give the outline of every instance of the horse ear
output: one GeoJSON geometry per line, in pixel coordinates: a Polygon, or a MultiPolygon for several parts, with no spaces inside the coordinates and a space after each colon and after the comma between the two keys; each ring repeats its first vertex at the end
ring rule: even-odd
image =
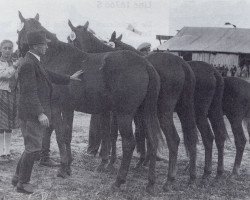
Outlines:
{"type": "Polygon", "coordinates": [[[121,41],[122,37],[122,33],[117,39],[119,41],[121,41]]]}
{"type": "Polygon", "coordinates": [[[39,14],[37,13],[34,19],[37,21],[39,21],[39,14]]]}
{"type": "Polygon", "coordinates": [[[22,15],[20,11],[18,11],[19,17],[21,21],[21,22],[25,22],[25,19],[22,15]]]}
{"type": "Polygon", "coordinates": [[[75,29],[75,28],[71,22],[72,21],[68,20],[68,24],[72,31],[76,30],[75,29]]]}
{"type": "Polygon", "coordinates": [[[111,36],[111,39],[109,40],[114,41],[116,40],[116,32],[114,31],[111,36]]]}
{"type": "Polygon", "coordinates": [[[89,24],[88,20],[83,27],[87,30],[89,25],[89,24]]]}

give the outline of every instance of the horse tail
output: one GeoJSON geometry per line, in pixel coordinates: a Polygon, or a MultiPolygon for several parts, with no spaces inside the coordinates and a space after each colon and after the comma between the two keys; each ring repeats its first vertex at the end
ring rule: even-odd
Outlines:
{"type": "Polygon", "coordinates": [[[249,139],[249,144],[250,142],[250,118],[248,117],[247,117],[243,119],[243,123],[246,128],[246,129],[248,133],[249,137],[248,141],[249,139]]]}
{"type": "Polygon", "coordinates": [[[196,81],[195,75],[188,62],[182,60],[182,67],[185,74],[185,80],[183,88],[185,88],[184,89],[178,102],[179,105],[177,109],[181,109],[181,113],[182,112],[187,116],[187,111],[188,113],[189,119],[186,119],[185,118],[185,122],[182,122],[183,137],[186,153],[188,158],[190,154],[194,153],[193,146],[197,144],[198,140],[198,135],[196,123],[195,118],[194,97],[194,96],[196,81]],[[187,123],[186,120],[188,121],[187,123]]]}
{"type": "Polygon", "coordinates": [[[223,115],[223,109],[222,102],[224,90],[224,80],[223,78],[218,71],[214,69],[214,76],[216,80],[216,86],[215,91],[211,105],[209,111],[209,119],[214,121],[214,123],[211,123],[212,125],[213,130],[219,134],[215,134],[215,137],[219,137],[219,141],[225,141],[226,139],[230,140],[229,137],[224,120],[223,115]]]}
{"type": "Polygon", "coordinates": [[[155,153],[157,151],[162,151],[162,150],[164,146],[164,141],[165,141],[161,132],[160,124],[159,122],[157,113],[158,97],[160,89],[160,78],[157,72],[152,65],[152,64],[147,61],[146,65],[146,69],[148,73],[149,77],[149,81],[147,93],[145,98],[141,106],[142,106],[143,118],[143,125],[146,131],[149,140],[155,153]]]}

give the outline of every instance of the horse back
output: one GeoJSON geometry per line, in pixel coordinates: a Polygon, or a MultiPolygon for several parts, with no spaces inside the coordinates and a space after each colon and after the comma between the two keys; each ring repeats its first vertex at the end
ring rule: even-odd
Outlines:
{"type": "Polygon", "coordinates": [[[164,99],[168,99],[168,101],[174,101],[179,98],[180,95],[183,89],[185,81],[185,76],[186,76],[184,71],[182,65],[183,64],[180,58],[172,54],[170,54],[162,52],[153,52],[146,57],[151,64],[152,62],[152,64],[160,76],[161,85],[160,96],[159,100],[164,99]]]}
{"type": "Polygon", "coordinates": [[[215,70],[211,65],[205,62],[199,61],[191,61],[187,62],[190,66],[194,73],[196,81],[196,87],[195,85],[196,91],[214,91],[216,87],[216,83],[215,70]]]}
{"type": "Polygon", "coordinates": [[[226,113],[230,113],[234,112],[239,114],[242,112],[246,113],[244,117],[250,117],[250,85],[247,81],[237,77],[225,77],[224,80],[225,85],[224,89],[223,100],[223,111],[226,113]]]}

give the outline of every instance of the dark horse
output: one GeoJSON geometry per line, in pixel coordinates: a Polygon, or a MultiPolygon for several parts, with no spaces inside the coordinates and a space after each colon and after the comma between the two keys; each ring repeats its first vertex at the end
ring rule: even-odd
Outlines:
{"type": "MultiPolygon", "coordinates": [[[[247,130],[250,135],[250,126],[249,122],[250,114],[250,84],[245,80],[235,77],[230,77],[224,78],[224,88],[222,78],[219,72],[210,65],[204,62],[198,61],[190,61],[189,63],[195,75],[196,79],[195,97],[194,98],[195,102],[196,122],[199,129],[202,135],[202,139],[204,144],[206,153],[205,156],[205,176],[211,173],[212,162],[212,148],[213,136],[205,116],[208,116],[212,126],[218,151],[218,164],[217,173],[221,176],[224,170],[223,163],[224,142],[228,136],[222,116],[222,112],[229,120],[235,140],[236,150],[236,155],[232,175],[239,175],[240,166],[246,142],[246,138],[243,131],[242,124],[243,120],[247,122],[247,130]]],[[[128,49],[136,51],[134,48],[121,42],[122,34],[117,39],[115,31],[111,37],[110,41],[115,42],[116,48],[123,49],[128,49]]]]}
{"type": "Polygon", "coordinates": [[[42,59],[43,65],[48,69],[58,73],[67,74],[71,74],[82,68],[84,72],[81,78],[82,82],[73,83],[68,86],[53,87],[54,91],[53,95],[58,97],[58,108],[62,115],[58,115],[58,118],[62,117],[64,127],[65,135],[70,139],[66,141],[68,156],[71,157],[70,146],[72,131],[73,114],[74,110],[92,114],[107,113],[111,111],[116,115],[119,129],[122,137],[122,144],[123,156],[120,168],[115,183],[111,185],[113,189],[118,188],[125,182],[135,144],[132,128],[132,120],[137,115],[142,116],[143,125],[150,140],[151,153],[150,157],[149,182],[146,188],[150,191],[152,190],[155,182],[155,157],[159,142],[162,138],[159,123],[157,116],[157,103],[160,86],[159,76],[150,63],[133,52],[127,51],[118,51],[107,54],[88,54],[81,51],[69,44],[59,41],[56,36],[48,31],[40,24],[38,14],[35,18],[25,19],[19,11],[19,18],[24,25],[18,36],[18,47],[23,56],[28,49],[26,36],[29,31],[44,31],[51,41],[48,45],[48,49],[45,56],[42,59]]]}
{"type": "MultiPolygon", "coordinates": [[[[163,188],[164,190],[168,191],[175,179],[177,170],[176,164],[177,160],[178,147],[180,139],[173,122],[173,114],[175,107],[182,123],[182,127],[184,135],[184,142],[190,156],[190,183],[194,183],[196,176],[196,148],[197,136],[195,120],[195,115],[193,105],[193,96],[195,85],[195,78],[193,72],[188,64],[183,60],[177,56],[167,53],[152,53],[146,58],[154,67],[160,75],[161,83],[161,87],[158,102],[158,116],[162,130],[167,140],[169,151],[169,161],[168,179],[163,188]]],[[[88,26],[88,22],[83,26],[74,27],[69,20],[69,26],[75,34],[76,38],[73,42],[74,45],[83,51],[91,53],[96,52],[111,52],[114,50],[103,43],[87,30],[88,26]]],[[[136,126],[141,126],[139,125],[135,119],[136,126]]]]}
{"type": "Polygon", "coordinates": [[[239,175],[239,170],[243,155],[244,150],[246,143],[246,137],[245,137],[242,125],[242,121],[245,120],[247,121],[247,129],[250,139],[250,128],[249,124],[250,112],[250,85],[247,81],[240,78],[234,77],[224,77],[225,86],[223,98],[223,110],[231,125],[232,130],[234,137],[236,148],[236,155],[232,175],[239,175]]]}
{"type": "MultiPolygon", "coordinates": [[[[203,143],[205,147],[205,164],[204,168],[203,181],[211,174],[212,170],[212,151],[214,136],[218,152],[218,162],[217,173],[218,177],[222,175],[224,170],[223,160],[224,148],[224,144],[226,139],[228,135],[223,118],[222,104],[222,100],[224,88],[224,82],[222,76],[210,65],[204,62],[200,61],[189,61],[188,63],[191,67],[195,75],[196,81],[194,96],[194,105],[196,121],[197,126],[201,134],[203,143]],[[209,124],[208,119],[210,120],[212,126],[213,132],[212,131],[209,124]]],[[[116,38],[116,32],[113,32],[110,41],[115,43],[116,49],[125,49],[137,52],[139,55],[143,55],[141,53],[131,46],[121,42],[122,35],[116,38]]]]}

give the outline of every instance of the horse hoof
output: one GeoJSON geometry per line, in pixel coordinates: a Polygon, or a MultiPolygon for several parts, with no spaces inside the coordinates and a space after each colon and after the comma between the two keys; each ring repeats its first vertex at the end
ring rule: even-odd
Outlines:
{"type": "Polygon", "coordinates": [[[214,179],[214,183],[222,183],[226,178],[225,174],[223,173],[217,173],[216,177],[214,179]]]}
{"type": "Polygon", "coordinates": [[[207,186],[211,177],[211,172],[207,172],[209,171],[205,172],[204,173],[202,176],[201,185],[203,186],[207,186]]]}
{"type": "Polygon", "coordinates": [[[137,161],[135,168],[134,166],[134,170],[139,171],[142,167],[143,169],[143,162],[139,161],[138,163],[137,161]]]}
{"type": "Polygon", "coordinates": [[[147,161],[146,159],[143,163],[144,168],[145,167],[148,167],[149,163],[148,159],[147,161]]]}
{"type": "Polygon", "coordinates": [[[216,176],[212,182],[211,185],[213,187],[221,187],[219,186],[224,185],[226,180],[225,177],[221,176],[216,176]]]}
{"type": "Polygon", "coordinates": [[[202,177],[201,184],[200,182],[201,186],[201,187],[205,187],[208,186],[210,181],[209,180],[209,176],[205,176],[207,177],[202,177]]]}
{"type": "Polygon", "coordinates": [[[232,173],[229,177],[230,180],[236,180],[239,176],[239,174],[237,173],[232,173]]]}
{"type": "Polygon", "coordinates": [[[71,176],[72,172],[71,167],[69,166],[67,166],[66,171],[69,176],[71,176]]]}
{"type": "Polygon", "coordinates": [[[107,171],[113,174],[116,174],[116,168],[112,165],[114,164],[109,163],[106,168],[106,172],[107,171]]]}
{"type": "Polygon", "coordinates": [[[146,187],[146,191],[149,195],[154,196],[155,194],[155,189],[154,185],[150,184],[149,183],[146,187]]]}
{"type": "Polygon", "coordinates": [[[167,181],[163,186],[162,188],[164,192],[168,192],[172,191],[172,184],[171,184],[167,181]]]}
{"type": "Polygon", "coordinates": [[[73,159],[71,155],[70,158],[68,160],[68,164],[71,165],[74,159],[73,159]]]}
{"type": "Polygon", "coordinates": [[[105,172],[105,165],[101,164],[96,168],[96,170],[94,171],[99,172],[105,172]]]}
{"type": "Polygon", "coordinates": [[[64,178],[64,179],[68,177],[68,175],[67,171],[63,169],[59,169],[57,173],[57,177],[59,177],[64,178]]]}
{"type": "Polygon", "coordinates": [[[115,183],[112,184],[110,188],[112,192],[119,192],[120,190],[120,185],[115,182],[115,183]]]}
{"type": "Polygon", "coordinates": [[[196,187],[196,180],[194,179],[190,179],[188,183],[188,187],[192,189],[195,189],[196,187]]]}

